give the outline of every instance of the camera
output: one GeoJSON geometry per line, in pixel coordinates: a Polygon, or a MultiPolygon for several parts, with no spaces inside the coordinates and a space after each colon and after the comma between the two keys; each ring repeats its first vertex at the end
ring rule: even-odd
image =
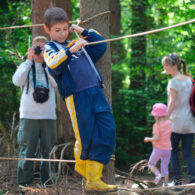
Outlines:
{"type": "Polygon", "coordinates": [[[44,87],[36,87],[33,93],[33,96],[34,100],[38,103],[42,103],[46,102],[49,98],[49,89],[44,87]]]}
{"type": "Polygon", "coordinates": [[[40,46],[36,46],[34,49],[35,55],[40,55],[42,50],[41,51],[41,47],[40,46]]]}

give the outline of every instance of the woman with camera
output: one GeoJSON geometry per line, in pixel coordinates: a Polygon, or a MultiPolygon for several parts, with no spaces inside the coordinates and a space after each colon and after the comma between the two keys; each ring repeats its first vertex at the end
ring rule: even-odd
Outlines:
{"type": "MultiPolygon", "coordinates": [[[[13,76],[13,83],[17,86],[19,86],[22,90],[20,105],[20,124],[17,139],[19,147],[19,158],[35,158],[36,149],[39,142],[40,144],[40,152],[41,158],[48,159],[51,151],[56,141],[57,136],[56,133],[56,104],[55,89],[57,86],[53,78],[49,74],[45,66],[42,49],[47,41],[47,37],[39,36],[33,39],[32,47],[28,49],[28,59],[20,65],[13,76]]],[[[18,163],[17,178],[18,176],[18,184],[23,185],[28,185],[32,183],[34,177],[33,162],[20,160],[18,163]]],[[[41,162],[40,168],[40,172],[41,182],[44,186],[49,180],[49,169],[48,162],[41,162]]]]}

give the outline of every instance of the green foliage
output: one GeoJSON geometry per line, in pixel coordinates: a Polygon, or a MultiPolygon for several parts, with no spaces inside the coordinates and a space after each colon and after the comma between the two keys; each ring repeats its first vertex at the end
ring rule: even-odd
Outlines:
{"type": "Polygon", "coordinates": [[[71,1],[72,13],[72,21],[74,21],[78,19],[79,17],[80,19],[80,5],[79,0],[73,0],[71,1]]]}
{"type": "Polygon", "coordinates": [[[4,191],[0,190],[0,195],[4,195],[4,191]]]}
{"type": "MultiPolygon", "coordinates": [[[[5,127],[5,129],[9,127],[12,120],[13,113],[18,110],[19,104],[19,95],[20,91],[13,85],[12,81],[12,77],[17,67],[23,58],[26,52],[27,48],[28,42],[26,41],[31,34],[31,29],[17,29],[11,30],[0,31],[1,34],[0,39],[0,120],[5,127]]],[[[30,24],[30,0],[23,2],[24,1],[10,2],[4,2],[0,4],[4,4],[4,7],[0,7],[0,26],[3,27],[30,24]]]]}
{"type": "MultiPolygon", "coordinates": [[[[194,37],[195,31],[194,24],[190,24],[184,26],[149,35],[146,36],[146,63],[143,67],[138,64],[140,59],[136,60],[137,64],[133,66],[132,55],[132,49],[131,47],[132,39],[125,39],[121,41],[122,46],[124,49],[118,57],[123,56],[119,64],[112,66],[113,72],[118,72],[118,76],[122,79],[122,88],[113,94],[113,108],[117,129],[116,165],[120,168],[129,168],[129,164],[134,163],[138,161],[149,157],[151,150],[151,144],[142,143],[145,136],[151,136],[152,132],[152,127],[154,120],[150,113],[151,113],[152,105],[157,102],[162,102],[166,104],[167,100],[167,94],[166,90],[167,82],[170,77],[162,74],[163,68],[161,64],[161,60],[163,56],[176,51],[181,57],[187,61],[189,73],[195,78],[195,58],[194,53],[195,41],[194,37]],[[138,84],[137,88],[134,86],[135,80],[138,84]],[[144,79],[140,77],[144,72],[144,79]]],[[[147,25],[147,30],[150,30],[160,28],[189,20],[194,18],[194,10],[191,9],[192,5],[191,1],[171,0],[147,0],[146,20],[143,20],[143,17],[137,18],[140,22],[140,29],[142,24],[147,25]]],[[[121,3],[121,21],[122,27],[121,31],[123,35],[131,34],[133,32],[132,28],[132,14],[131,9],[132,1],[128,0],[123,0],[121,3]]],[[[116,87],[120,85],[117,79],[113,79],[112,87],[114,92],[116,87]]],[[[139,59],[142,55],[139,49],[133,52],[138,55],[139,59]]],[[[135,27],[139,30],[139,26],[135,27]]]]}

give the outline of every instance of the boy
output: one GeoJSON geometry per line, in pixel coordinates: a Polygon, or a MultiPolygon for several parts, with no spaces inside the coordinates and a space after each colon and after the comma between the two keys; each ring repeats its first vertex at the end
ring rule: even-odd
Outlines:
{"type": "Polygon", "coordinates": [[[50,8],[45,12],[44,19],[45,24],[44,29],[50,35],[51,41],[47,43],[44,49],[44,57],[50,72],[57,82],[59,91],[62,97],[65,101],[71,118],[76,139],[74,153],[76,161],[75,170],[84,177],[87,179],[85,187],[87,191],[99,191],[103,192],[116,191],[117,187],[114,185],[107,185],[101,180],[103,168],[103,166],[109,162],[111,156],[114,152],[115,144],[115,125],[112,113],[109,105],[104,95],[101,87],[103,84],[101,76],[94,65],[94,64],[104,53],[106,49],[106,44],[104,43],[88,46],[85,47],[85,51],[83,48],[88,42],[103,40],[103,38],[97,33],[91,30],[89,31],[76,25],[69,26],[68,19],[66,14],[63,9],[55,7],[56,8],[50,8]],[[84,37],[75,42],[68,42],[67,39],[69,31],[79,33],[84,37]]]}
{"type": "MultiPolygon", "coordinates": [[[[56,142],[57,138],[56,129],[56,109],[55,92],[55,88],[57,88],[57,84],[53,78],[45,69],[45,65],[43,55],[43,48],[46,42],[48,41],[46,37],[42,36],[38,36],[33,39],[32,46],[28,50],[27,54],[28,54],[27,60],[20,65],[13,76],[13,83],[23,89],[22,92],[20,104],[20,124],[17,139],[19,147],[19,158],[34,158],[37,148],[37,144],[40,144],[40,148],[41,158],[48,159],[51,151],[56,142]],[[40,96],[39,92],[42,91],[41,96],[40,96]]],[[[33,183],[34,173],[34,167],[33,162],[29,161],[18,161],[18,165],[17,174],[18,184],[23,185],[28,185],[33,183]]],[[[40,169],[40,173],[41,181],[42,185],[50,183],[48,182],[50,178],[49,173],[49,166],[48,162],[41,162],[40,169]]]]}

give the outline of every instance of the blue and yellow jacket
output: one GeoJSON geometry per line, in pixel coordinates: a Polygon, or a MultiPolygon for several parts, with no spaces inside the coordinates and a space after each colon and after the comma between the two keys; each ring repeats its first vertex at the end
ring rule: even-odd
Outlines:
{"type": "MultiPolygon", "coordinates": [[[[102,84],[102,77],[96,66],[96,69],[100,76],[101,80],[97,79],[97,75],[96,75],[94,70],[92,69],[89,61],[82,51],[82,49],[75,53],[71,53],[69,49],[73,45],[75,41],[70,42],[66,41],[62,44],[53,41],[49,41],[45,46],[44,51],[44,58],[49,68],[50,73],[54,78],[58,86],[59,91],[63,99],[63,100],[70,95],[88,88],[91,87],[102,84]],[[61,45],[61,49],[57,48],[57,43],[61,45]]],[[[97,44],[85,46],[85,49],[93,62],[94,63],[99,60],[106,50],[106,42],[97,44]]],[[[102,36],[93,30],[89,30],[89,31],[85,29],[82,34],[86,41],[91,42],[104,40],[102,36]]]]}

